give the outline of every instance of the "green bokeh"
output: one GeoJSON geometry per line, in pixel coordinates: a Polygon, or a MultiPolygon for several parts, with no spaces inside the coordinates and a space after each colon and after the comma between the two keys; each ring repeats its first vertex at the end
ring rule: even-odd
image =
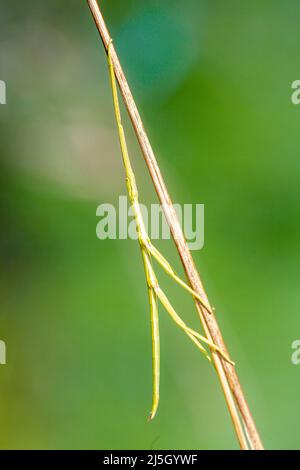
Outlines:
{"type": "MultiPolygon", "coordinates": [[[[96,238],[96,207],[103,202],[117,204],[118,196],[126,193],[109,86],[105,55],[86,2],[53,0],[49,2],[0,0],[0,79],[7,81],[7,104],[0,107],[1,222],[0,265],[0,338],[7,343],[7,365],[0,367],[0,448],[95,448],[99,449],[168,448],[237,448],[228,413],[214,371],[160,309],[162,362],[161,401],[158,416],[150,425],[146,419],[151,401],[151,356],[148,302],[139,249],[135,241],[101,241],[96,238]]],[[[292,341],[300,338],[299,255],[300,220],[299,149],[300,108],[291,104],[291,83],[299,77],[299,1],[238,2],[182,0],[149,1],[117,0],[100,2],[174,202],[205,204],[205,247],[194,256],[214,306],[266,448],[299,448],[299,412],[300,366],[291,365],[292,341]]],[[[129,141],[142,202],[156,202],[147,171],[127,121],[129,141]]],[[[160,278],[181,313],[194,325],[198,324],[191,300],[161,274],[160,278]]],[[[170,242],[159,244],[180,272],[180,263],[170,242]]]]}

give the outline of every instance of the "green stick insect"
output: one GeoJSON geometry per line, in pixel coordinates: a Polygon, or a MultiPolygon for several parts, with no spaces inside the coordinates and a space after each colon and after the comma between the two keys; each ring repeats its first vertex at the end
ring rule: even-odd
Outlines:
{"type": "Polygon", "coordinates": [[[135,177],[129,157],[125,135],[122,123],[115,74],[110,51],[112,40],[108,45],[108,62],[110,79],[116,120],[122,156],[126,177],[126,184],[129,197],[132,207],[143,261],[148,291],[150,310],[152,345],[153,392],[152,393],[152,405],[149,420],[153,419],[157,411],[159,400],[160,364],[160,344],[159,329],[158,304],[157,300],[159,300],[178,327],[182,329],[209,361],[212,361],[209,353],[201,343],[205,343],[211,350],[219,353],[228,362],[233,363],[224,353],[220,348],[199,333],[187,326],[181,318],[176,312],[166,295],[160,287],[152,265],[152,258],[154,258],[170,277],[184,289],[200,302],[207,311],[211,312],[210,308],[200,296],[177,275],[169,263],[157,249],[153,245],[147,233],[141,211],[139,205],[138,192],[135,177]]]}

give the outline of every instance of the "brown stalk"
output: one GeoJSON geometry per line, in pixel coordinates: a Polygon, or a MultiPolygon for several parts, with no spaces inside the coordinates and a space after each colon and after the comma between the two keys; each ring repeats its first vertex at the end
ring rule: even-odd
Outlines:
{"type": "MultiPolygon", "coordinates": [[[[192,288],[205,300],[206,304],[210,305],[192,257],[168,192],[138,111],[114,47],[111,45],[111,55],[115,73],[126,108],[129,115],[157,194],[162,206],[188,280],[192,288]]],[[[263,446],[238,378],[235,368],[220,357],[217,353],[212,351],[213,361],[226,401],[241,449],[263,450],[263,446]]],[[[228,356],[228,352],[214,314],[209,312],[195,299],[196,307],[207,338],[212,341],[228,356]]],[[[96,0],[86,0],[89,6],[106,51],[111,38],[96,0]]]]}

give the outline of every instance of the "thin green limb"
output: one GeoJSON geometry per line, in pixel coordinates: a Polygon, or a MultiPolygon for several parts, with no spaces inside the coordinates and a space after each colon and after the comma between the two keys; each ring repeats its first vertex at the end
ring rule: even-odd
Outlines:
{"type": "Polygon", "coordinates": [[[153,284],[155,276],[153,272],[149,271],[149,265],[151,265],[151,262],[146,251],[142,248],[142,252],[145,270],[147,282],[150,310],[151,329],[152,349],[152,376],[153,380],[152,403],[151,411],[149,416],[149,420],[151,420],[155,417],[158,407],[159,402],[160,364],[160,347],[159,324],[157,301],[156,294],[153,288],[153,284]]]}
{"type": "Polygon", "coordinates": [[[156,295],[153,289],[148,289],[150,306],[151,324],[152,348],[152,371],[153,383],[152,402],[152,406],[151,411],[149,416],[149,420],[152,420],[155,416],[158,408],[159,400],[160,378],[160,339],[159,332],[158,309],[156,299],[156,295]]]}
{"type": "Polygon", "coordinates": [[[218,353],[228,362],[232,364],[232,362],[223,351],[210,341],[202,335],[192,329],[185,324],[179,315],[178,315],[165,294],[164,293],[161,288],[157,287],[156,292],[157,296],[177,325],[182,328],[189,337],[192,336],[195,343],[198,347],[210,361],[210,358],[206,350],[199,341],[205,342],[209,347],[211,349],[218,353]]]}
{"type": "Polygon", "coordinates": [[[196,338],[196,344],[200,350],[204,353],[209,360],[208,354],[206,350],[199,341],[206,343],[212,350],[219,353],[223,358],[225,360],[233,365],[235,365],[222,350],[212,342],[210,341],[204,336],[187,326],[185,323],[177,313],[167,297],[160,287],[158,286],[155,291],[159,299],[176,324],[182,329],[183,329],[188,336],[192,335],[195,340],[196,338]]]}
{"type": "Polygon", "coordinates": [[[160,301],[174,321],[188,336],[192,335],[196,342],[194,341],[200,350],[210,359],[206,350],[199,341],[206,343],[212,350],[219,353],[223,358],[225,360],[233,365],[235,365],[222,350],[212,342],[210,341],[204,336],[187,326],[175,310],[166,295],[163,291],[159,286],[157,280],[150,262],[149,257],[147,257],[146,265],[146,269],[149,273],[150,280],[150,284],[160,301]]]}
{"type": "Polygon", "coordinates": [[[170,276],[172,278],[182,287],[198,300],[209,313],[212,313],[212,310],[196,291],[195,291],[178,276],[169,263],[154,245],[150,242],[147,248],[151,254],[161,266],[170,276]]]}
{"type": "MultiPolygon", "coordinates": [[[[230,360],[230,359],[221,349],[208,339],[204,336],[187,326],[181,318],[176,312],[165,294],[159,286],[157,282],[154,281],[153,285],[153,289],[154,289],[159,299],[176,324],[184,330],[188,336],[192,335],[196,339],[201,341],[205,343],[214,351],[219,353],[223,358],[225,360],[234,366],[234,362],[230,360]]],[[[199,341],[197,341],[197,345],[202,352],[207,356],[207,352],[205,348],[203,348],[201,344],[199,345],[199,341]]],[[[150,271],[153,270],[151,265],[146,268],[150,271]]],[[[170,266],[167,260],[166,263],[170,266]]],[[[148,251],[152,254],[151,250],[148,251]]],[[[153,271],[153,276],[155,276],[154,273],[153,271]]],[[[159,251],[155,249],[157,252],[159,251]]]]}

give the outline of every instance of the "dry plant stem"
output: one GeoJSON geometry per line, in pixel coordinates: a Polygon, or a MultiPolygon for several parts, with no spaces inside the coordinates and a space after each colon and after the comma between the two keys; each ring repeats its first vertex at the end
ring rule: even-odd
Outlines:
{"type": "MultiPolygon", "coordinates": [[[[209,302],[185,239],[173,205],[164,182],[144,127],[115,50],[112,44],[110,51],[116,77],[129,115],[143,154],[155,188],[161,204],[188,279],[191,286],[204,300],[210,306],[209,302]]],[[[263,446],[234,367],[219,356],[216,352],[212,351],[213,360],[223,391],[239,442],[242,449],[248,449],[246,434],[252,449],[262,450],[263,446]]],[[[195,300],[197,310],[208,340],[214,343],[228,356],[228,353],[219,327],[214,314],[207,311],[196,298],[195,300]]],[[[86,0],[89,6],[106,51],[111,40],[110,36],[96,0],[86,0]]]]}

